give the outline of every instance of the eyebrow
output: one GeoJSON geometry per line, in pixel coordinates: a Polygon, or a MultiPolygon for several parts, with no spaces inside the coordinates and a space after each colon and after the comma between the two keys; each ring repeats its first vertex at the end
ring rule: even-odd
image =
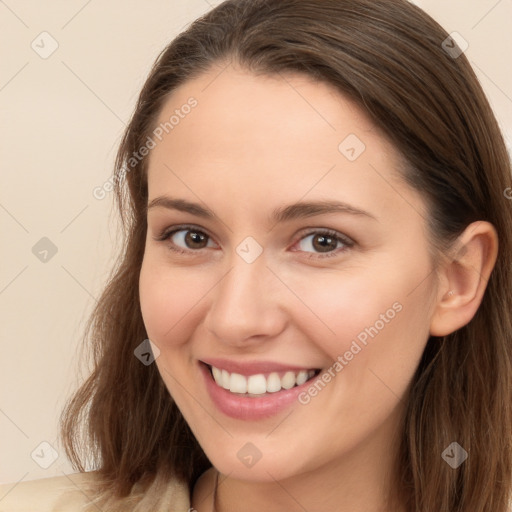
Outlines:
{"type": "MultiPolygon", "coordinates": [[[[340,213],[367,217],[374,220],[378,220],[373,214],[344,202],[329,200],[322,200],[320,201],[298,202],[282,207],[274,209],[269,219],[270,223],[278,223],[325,214],[340,213]]],[[[183,199],[172,198],[167,196],[158,196],[150,201],[146,209],[146,213],[151,209],[158,207],[186,212],[199,217],[210,219],[215,218],[215,214],[209,209],[199,204],[183,199]]]]}

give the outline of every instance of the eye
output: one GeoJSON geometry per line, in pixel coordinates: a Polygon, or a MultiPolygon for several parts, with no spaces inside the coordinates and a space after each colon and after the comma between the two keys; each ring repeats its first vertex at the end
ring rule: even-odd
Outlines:
{"type": "MultiPolygon", "coordinates": [[[[328,229],[318,230],[311,231],[293,245],[299,247],[291,251],[298,251],[308,253],[308,258],[314,257],[321,258],[329,257],[339,255],[340,252],[344,252],[355,245],[354,241],[342,234],[328,229]]],[[[158,241],[169,241],[169,248],[178,253],[189,253],[198,252],[202,249],[216,247],[216,245],[208,234],[194,226],[184,225],[166,229],[153,238],[158,241]]]]}
{"type": "Polygon", "coordinates": [[[192,226],[180,226],[171,230],[166,230],[156,237],[154,238],[159,241],[164,241],[168,240],[172,243],[169,244],[170,249],[180,253],[199,250],[205,248],[215,246],[208,234],[192,226]]]}
{"type": "Polygon", "coordinates": [[[326,257],[335,256],[353,246],[354,242],[347,237],[335,231],[329,230],[316,230],[318,231],[311,232],[304,237],[300,239],[297,245],[300,251],[311,253],[309,257],[316,255],[321,258],[326,257]]]}

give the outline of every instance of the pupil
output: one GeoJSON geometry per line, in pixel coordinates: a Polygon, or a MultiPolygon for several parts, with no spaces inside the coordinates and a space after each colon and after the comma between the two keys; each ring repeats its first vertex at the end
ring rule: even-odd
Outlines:
{"type": "Polygon", "coordinates": [[[320,252],[327,252],[332,249],[336,249],[336,241],[333,237],[329,236],[321,235],[317,235],[313,240],[313,244],[316,250],[320,252]]]}
{"type": "Polygon", "coordinates": [[[193,232],[189,231],[186,236],[185,239],[187,245],[193,245],[191,246],[197,245],[195,246],[200,245],[203,243],[203,247],[206,239],[206,235],[197,232],[193,232]]]}

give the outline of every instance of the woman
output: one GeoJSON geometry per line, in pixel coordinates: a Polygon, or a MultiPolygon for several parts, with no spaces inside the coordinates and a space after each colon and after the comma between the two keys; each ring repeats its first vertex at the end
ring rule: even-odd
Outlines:
{"type": "MultiPolygon", "coordinates": [[[[195,22],[161,53],[144,86],[119,151],[114,182],[126,233],[125,251],[90,321],[95,370],[63,412],[62,431],[68,454],[81,474],[38,482],[57,500],[47,510],[169,511],[284,510],[390,511],[511,511],[512,209],[505,196],[511,185],[511,165],[498,125],[473,71],[454,40],[424,12],[404,0],[284,0],[279,2],[228,0],[195,22]],[[83,472],[90,460],[95,471],[83,472]]],[[[38,483],[19,484],[25,496],[38,483]]]]}

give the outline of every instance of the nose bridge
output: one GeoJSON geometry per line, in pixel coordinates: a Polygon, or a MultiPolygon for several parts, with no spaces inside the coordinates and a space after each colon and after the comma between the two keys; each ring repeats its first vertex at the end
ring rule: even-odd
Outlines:
{"type": "Polygon", "coordinates": [[[265,258],[261,256],[250,263],[237,254],[233,254],[229,271],[222,278],[215,290],[207,317],[207,325],[210,331],[223,340],[238,343],[250,337],[259,335],[274,336],[280,332],[284,325],[284,313],[280,308],[278,296],[272,283],[273,275],[266,266],[265,258]]]}

